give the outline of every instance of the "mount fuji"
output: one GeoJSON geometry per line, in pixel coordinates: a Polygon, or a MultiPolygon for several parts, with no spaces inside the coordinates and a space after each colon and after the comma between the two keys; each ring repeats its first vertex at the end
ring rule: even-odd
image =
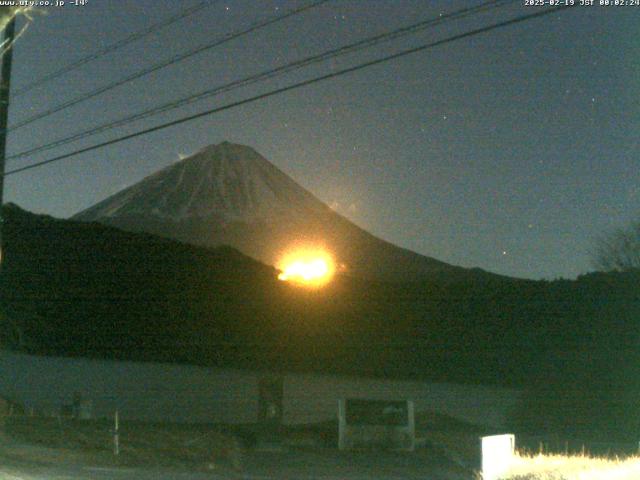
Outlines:
{"type": "Polygon", "coordinates": [[[129,231],[149,233],[196,245],[212,247],[227,245],[268,264],[276,265],[283,253],[295,246],[306,245],[321,246],[332,253],[341,271],[347,275],[380,280],[416,280],[421,278],[458,280],[489,276],[498,277],[478,269],[465,269],[395,246],[365,231],[334,211],[250,147],[224,142],[203,149],[193,155],[167,167],[75,215],[72,219],[85,222],[97,222],[129,231]]]}

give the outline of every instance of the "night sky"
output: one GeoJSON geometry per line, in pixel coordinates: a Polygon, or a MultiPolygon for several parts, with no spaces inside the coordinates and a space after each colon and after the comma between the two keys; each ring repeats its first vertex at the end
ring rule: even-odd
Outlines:
{"type": "MultiPolygon", "coordinates": [[[[590,271],[590,252],[598,235],[640,218],[640,7],[592,7],[575,8],[451,43],[373,67],[6,178],[5,199],[35,212],[66,218],[206,145],[227,141],[249,145],[343,215],[383,239],[446,262],[524,278],[571,278],[590,271]]],[[[336,0],[184,61],[10,133],[7,150],[10,155],[132,113],[378,33],[480,2],[407,0],[336,0]]],[[[211,1],[211,6],[171,26],[11,100],[10,125],[212,39],[310,2],[257,0],[211,1]]],[[[43,8],[14,46],[12,90],[174,14],[198,2],[167,0],[88,0],[87,5],[43,8]]],[[[38,155],[8,161],[7,170],[334,70],[540,9],[514,2],[510,6],[427,30],[396,41],[210,99],[38,155]]]]}

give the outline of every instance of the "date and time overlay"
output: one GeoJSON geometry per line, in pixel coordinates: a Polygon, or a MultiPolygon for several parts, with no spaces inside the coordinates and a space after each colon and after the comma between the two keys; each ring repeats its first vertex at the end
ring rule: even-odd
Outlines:
{"type": "Polygon", "coordinates": [[[591,7],[618,7],[622,6],[633,7],[640,7],[640,0],[523,0],[523,5],[526,7],[570,7],[574,6],[591,7]]]}

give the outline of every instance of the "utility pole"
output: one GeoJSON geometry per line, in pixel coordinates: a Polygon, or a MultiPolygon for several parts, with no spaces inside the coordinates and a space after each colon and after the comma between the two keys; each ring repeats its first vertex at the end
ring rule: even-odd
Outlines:
{"type": "Polygon", "coordinates": [[[9,104],[13,46],[15,34],[15,25],[16,17],[14,16],[9,22],[5,28],[4,33],[4,42],[5,50],[2,56],[0,87],[0,267],[3,259],[3,239],[2,235],[3,225],[2,209],[3,201],[4,180],[8,119],[9,104]]]}

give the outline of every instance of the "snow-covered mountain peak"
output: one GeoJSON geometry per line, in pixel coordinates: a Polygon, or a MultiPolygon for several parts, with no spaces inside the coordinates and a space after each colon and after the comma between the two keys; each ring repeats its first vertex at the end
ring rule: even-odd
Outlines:
{"type": "Polygon", "coordinates": [[[202,149],[194,154],[167,167],[75,216],[79,220],[92,220],[128,216],[142,216],[174,221],[213,216],[224,222],[242,222],[251,223],[268,221],[285,216],[299,217],[326,211],[325,205],[250,147],[225,142],[202,149]]]}

